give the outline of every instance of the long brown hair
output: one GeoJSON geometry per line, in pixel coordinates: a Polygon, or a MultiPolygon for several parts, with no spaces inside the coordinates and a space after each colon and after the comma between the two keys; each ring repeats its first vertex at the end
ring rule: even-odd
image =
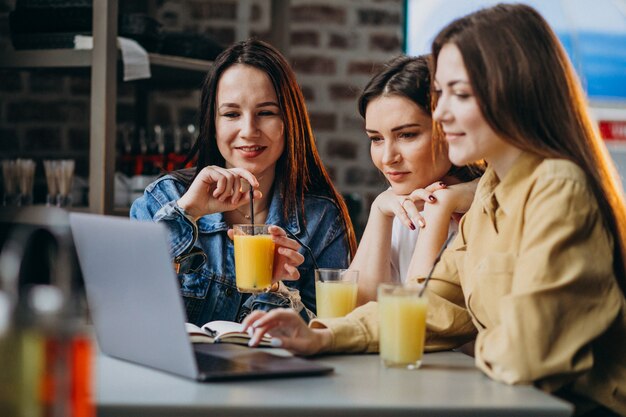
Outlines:
{"type": "MultiPolygon", "coordinates": [[[[410,56],[401,55],[387,62],[381,70],[370,79],[358,99],[358,112],[365,119],[367,107],[369,103],[379,97],[386,95],[392,95],[406,98],[414,102],[427,116],[432,116],[431,86],[430,55],[410,56]]],[[[481,164],[472,164],[460,167],[452,165],[449,171],[446,175],[450,175],[464,182],[470,181],[482,175],[484,168],[481,164]]],[[[432,155],[434,160],[443,153],[447,154],[447,145],[445,141],[435,136],[440,134],[433,125],[432,155]]]]}
{"type": "Polygon", "coordinates": [[[585,171],[609,232],[614,235],[614,271],[621,290],[626,294],[626,209],[621,184],[607,150],[588,113],[585,96],[565,51],[547,22],[534,8],[521,4],[500,4],[493,7],[480,10],[452,22],[437,35],[432,48],[435,66],[439,54],[444,45],[450,43],[458,47],[483,116],[494,131],[515,147],[547,158],[559,158],[573,161],[585,171]]]}
{"type": "Polygon", "coordinates": [[[295,74],[280,52],[267,43],[253,39],[233,44],[216,58],[203,84],[200,111],[199,136],[191,150],[189,158],[198,157],[194,177],[205,167],[209,165],[225,166],[225,161],[218,149],[216,138],[215,115],[217,85],[224,71],[236,64],[243,64],[259,69],[268,75],[276,92],[285,128],[285,148],[276,165],[275,185],[284,200],[283,213],[284,217],[298,210],[298,202],[301,214],[304,219],[304,192],[326,196],[335,202],[340,211],[352,256],[356,250],[356,240],[354,230],[344,200],[334,187],[318,153],[303,95],[296,81],[295,74]]]}

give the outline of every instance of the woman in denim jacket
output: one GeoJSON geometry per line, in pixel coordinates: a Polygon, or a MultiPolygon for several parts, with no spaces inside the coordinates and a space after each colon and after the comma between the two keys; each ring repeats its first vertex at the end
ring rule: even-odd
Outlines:
{"type": "Polygon", "coordinates": [[[317,152],[303,97],[292,70],[282,55],[268,44],[253,39],[232,45],[217,57],[203,85],[200,112],[200,133],[190,155],[198,157],[196,168],[174,172],[159,179],[147,187],[143,196],[132,204],[131,217],[163,223],[168,227],[171,251],[179,270],[179,278],[189,321],[198,325],[214,320],[240,321],[253,309],[269,310],[278,307],[293,307],[307,320],[315,308],[314,267],[346,268],[356,245],[353,229],[344,202],[333,186],[317,152]],[[235,283],[234,257],[231,228],[233,224],[250,223],[248,183],[254,188],[254,222],[277,225],[270,230],[276,243],[273,291],[254,295],[238,293],[235,283]]]}

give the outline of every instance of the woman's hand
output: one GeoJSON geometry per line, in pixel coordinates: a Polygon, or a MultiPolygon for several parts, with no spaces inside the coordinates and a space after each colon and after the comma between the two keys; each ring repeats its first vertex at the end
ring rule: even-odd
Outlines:
{"type": "Polygon", "coordinates": [[[276,345],[300,355],[311,355],[329,350],[332,340],[332,336],[329,330],[325,329],[313,329],[309,328],[302,318],[294,310],[290,309],[279,308],[267,312],[256,310],[250,313],[243,322],[244,326],[244,330],[253,335],[249,345],[252,346],[257,346],[264,334],[269,332],[274,340],[279,340],[276,345]]]}
{"type": "Polygon", "coordinates": [[[286,280],[295,280],[299,279],[300,275],[298,268],[304,261],[304,256],[298,252],[301,246],[294,240],[288,237],[285,231],[278,226],[272,225],[268,229],[275,244],[274,268],[273,275],[273,281],[286,280]]]}
{"type": "Polygon", "coordinates": [[[445,183],[440,181],[434,183],[423,189],[417,189],[407,195],[399,195],[394,193],[391,188],[385,191],[378,196],[373,205],[378,208],[382,214],[391,217],[398,217],[409,229],[415,230],[416,224],[422,227],[426,226],[424,220],[420,213],[423,209],[425,203],[435,203],[437,199],[434,193],[447,187],[445,183]]]}
{"type": "MultiPolygon", "coordinates": [[[[217,166],[207,166],[200,171],[185,194],[176,202],[188,214],[196,219],[208,214],[233,210],[248,203],[250,199],[248,187],[242,187],[241,179],[246,180],[252,187],[256,188],[260,185],[253,174],[243,168],[233,168],[229,169],[217,166]]],[[[254,194],[254,200],[261,198],[261,192],[255,189],[254,194]]]]}
{"type": "Polygon", "coordinates": [[[479,179],[476,179],[472,181],[452,185],[444,189],[437,190],[433,193],[440,205],[441,205],[451,213],[451,215],[455,220],[460,221],[460,219],[469,209],[473,201],[479,179]]]}
{"type": "MultiPolygon", "coordinates": [[[[268,230],[275,244],[274,266],[273,273],[273,281],[288,280],[298,280],[300,276],[298,268],[304,261],[304,256],[298,252],[301,246],[298,242],[288,237],[285,231],[278,226],[270,225],[268,230]]],[[[233,240],[233,229],[228,229],[228,236],[233,240]]]]}

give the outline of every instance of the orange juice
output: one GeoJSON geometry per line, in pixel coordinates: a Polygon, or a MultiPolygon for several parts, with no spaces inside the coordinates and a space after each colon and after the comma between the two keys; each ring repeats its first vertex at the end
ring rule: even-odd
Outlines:
{"type": "Polygon", "coordinates": [[[234,234],[234,241],[235,263],[236,282],[237,288],[242,292],[262,292],[271,286],[272,282],[274,253],[275,245],[270,235],[240,235],[234,234]]]}
{"type": "MultiPolygon", "coordinates": [[[[427,310],[427,297],[417,297],[417,292],[413,293],[397,292],[382,292],[379,288],[379,295],[378,299],[379,309],[380,343],[380,355],[384,365],[392,367],[405,367],[411,369],[418,368],[421,364],[424,349],[425,329],[427,310]]],[[[401,291],[407,288],[400,287],[401,291]]]]}
{"type": "Polygon", "coordinates": [[[357,295],[357,282],[337,281],[324,282],[318,281],[316,284],[316,296],[317,318],[328,318],[345,316],[355,308],[357,295]]]}

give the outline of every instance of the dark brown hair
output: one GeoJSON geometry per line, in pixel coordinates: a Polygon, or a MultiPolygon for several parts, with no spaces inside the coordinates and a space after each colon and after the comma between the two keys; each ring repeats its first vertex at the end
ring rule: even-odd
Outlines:
{"type": "Polygon", "coordinates": [[[622,188],[614,166],[602,141],[595,129],[587,109],[585,97],[571,64],[562,46],[544,18],[532,7],[520,4],[500,4],[468,15],[451,23],[438,34],[433,43],[434,66],[443,46],[449,43],[457,46],[461,54],[475,95],[484,118],[494,131],[509,143],[518,148],[548,158],[559,158],[573,161],[585,171],[609,232],[614,235],[614,270],[621,289],[626,295],[625,262],[626,238],[626,207],[622,194],[622,188]]]}
{"type": "Polygon", "coordinates": [[[218,56],[212,66],[203,84],[200,111],[199,137],[190,151],[190,158],[198,157],[194,177],[205,167],[209,165],[225,166],[225,161],[218,149],[216,138],[216,99],[217,85],[224,71],[236,64],[243,64],[259,69],[268,75],[276,92],[285,128],[285,148],[276,165],[275,187],[280,192],[284,202],[283,215],[286,217],[298,209],[298,202],[304,219],[304,192],[325,196],[334,201],[339,209],[346,231],[346,237],[353,256],[356,249],[356,241],[353,227],[344,200],[334,187],[318,153],[302,93],[296,81],[295,74],[281,53],[270,45],[258,40],[252,39],[234,44],[218,56]]]}
{"type": "MultiPolygon", "coordinates": [[[[365,118],[367,106],[372,100],[385,95],[391,95],[404,97],[412,101],[427,115],[432,116],[431,90],[430,55],[424,55],[413,57],[401,55],[387,62],[381,70],[371,78],[358,99],[358,110],[361,116],[365,118]]],[[[453,165],[447,175],[451,175],[464,182],[473,180],[483,174],[482,164],[473,164],[468,166],[458,167],[453,165]]],[[[447,146],[444,140],[434,137],[441,134],[433,127],[433,138],[432,142],[433,158],[435,160],[438,154],[447,153],[447,146]]]]}

